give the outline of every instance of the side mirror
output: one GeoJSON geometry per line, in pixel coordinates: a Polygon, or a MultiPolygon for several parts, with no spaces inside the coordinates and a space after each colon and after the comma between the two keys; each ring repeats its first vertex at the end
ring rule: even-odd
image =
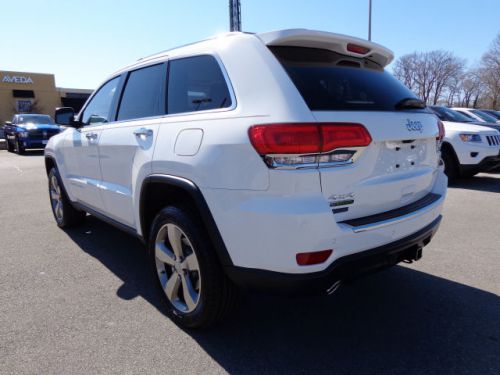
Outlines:
{"type": "Polygon", "coordinates": [[[4,125],[8,126],[13,124],[12,123],[11,121],[10,121],[5,121],[4,125]]]}
{"type": "Polygon", "coordinates": [[[70,107],[58,107],[60,108],[56,108],[55,115],[55,122],[60,125],[63,125],[73,127],[77,127],[77,124],[74,119],[75,115],[74,109],[70,107]]]}

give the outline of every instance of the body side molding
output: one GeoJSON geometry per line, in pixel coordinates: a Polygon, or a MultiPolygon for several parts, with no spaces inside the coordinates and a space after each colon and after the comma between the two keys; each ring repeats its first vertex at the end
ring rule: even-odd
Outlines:
{"type": "Polygon", "coordinates": [[[106,222],[106,223],[131,235],[137,238],[144,243],[144,240],[142,236],[140,236],[134,228],[124,224],[106,215],[101,213],[86,205],[79,202],[72,202],[73,206],[78,209],[86,212],[102,221],[106,222]]]}

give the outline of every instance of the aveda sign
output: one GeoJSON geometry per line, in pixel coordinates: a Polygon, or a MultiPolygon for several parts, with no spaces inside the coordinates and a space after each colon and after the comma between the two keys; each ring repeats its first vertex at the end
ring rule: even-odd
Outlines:
{"type": "Polygon", "coordinates": [[[28,84],[33,84],[33,81],[31,77],[29,76],[16,76],[4,75],[2,79],[2,83],[9,83],[28,84]]]}

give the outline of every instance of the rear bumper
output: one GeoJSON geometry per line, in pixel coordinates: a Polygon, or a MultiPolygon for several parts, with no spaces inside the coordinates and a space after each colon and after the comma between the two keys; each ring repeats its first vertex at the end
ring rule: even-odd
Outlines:
{"type": "Polygon", "coordinates": [[[238,285],[245,288],[269,292],[274,292],[290,294],[307,294],[324,293],[337,282],[351,280],[363,275],[392,266],[404,260],[415,260],[420,259],[422,248],[429,243],[439,227],[442,216],[438,216],[434,221],[414,234],[382,246],[345,256],[337,259],[325,270],[318,272],[302,274],[292,274],[232,266],[226,267],[226,272],[229,278],[238,285]]]}
{"type": "MultiPolygon", "coordinates": [[[[265,270],[285,274],[310,274],[323,271],[340,258],[383,246],[409,236],[433,222],[441,213],[446,194],[447,178],[441,170],[435,170],[432,177],[433,183],[429,193],[440,195],[440,199],[423,207],[411,207],[410,212],[402,212],[403,207],[397,210],[397,217],[376,217],[374,222],[363,225],[354,226],[347,224],[334,214],[323,193],[317,192],[298,194],[292,191],[305,186],[290,182],[291,191],[286,194],[269,191],[260,192],[219,189],[204,189],[203,193],[230,256],[232,265],[247,269],[265,270]],[[296,253],[320,251],[327,249],[334,249],[333,253],[326,262],[308,266],[298,266],[296,259],[296,253]]],[[[371,194],[375,199],[380,190],[374,189],[371,194]]],[[[316,186],[318,179],[311,180],[311,188],[316,186]]],[[[409,183],[405,178],[403,187],[409,183]]]]}

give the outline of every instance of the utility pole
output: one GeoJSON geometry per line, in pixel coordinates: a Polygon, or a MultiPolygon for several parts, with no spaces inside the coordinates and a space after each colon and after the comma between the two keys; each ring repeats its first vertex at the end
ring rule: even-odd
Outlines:
{"type": "Polygon", "coordinates": [[[229,5],[230,27],[230,31],[241,31],[241,9],[240,0],[229,0],[229,5]]]}
{"type": "Polygon", "coordinates": [[[369,0],[369,14],[368,31],[368,40],[371,41],[371,28],[372,10],[372,0],[369,0]]]}

